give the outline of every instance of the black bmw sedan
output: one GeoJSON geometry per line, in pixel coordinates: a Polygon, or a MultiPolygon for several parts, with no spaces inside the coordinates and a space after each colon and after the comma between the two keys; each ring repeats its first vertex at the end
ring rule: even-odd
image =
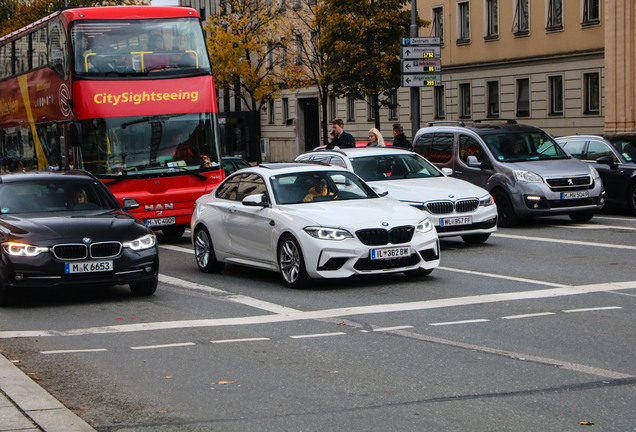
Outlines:
{"type": "Polygon", "coordinates": [[[155,235],[139,220],[127,211],[139,205],[134,199],[125,199],[123,208],[104,184],[87,172],[75,170],[57,173],[46,172],[5,174],[0,175],[0,303],[7,303],[13,293],[21,289],[73,286],[84,286],[88,289],[95,286],[128,284],[133,295],[152,295],[156,291],[158,280],[158,251],[155,235]]]}

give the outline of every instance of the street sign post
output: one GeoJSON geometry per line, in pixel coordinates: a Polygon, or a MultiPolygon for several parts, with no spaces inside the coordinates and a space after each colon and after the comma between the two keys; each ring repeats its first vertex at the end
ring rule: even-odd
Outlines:
{"type": "Polygon", "coordinates": [[[405,60],[412,60],[432,58],[441,58],[441,50],[439,46],[401,46],[401,58],[405,60]]]}
{"type": "Polygon", "coordinates": [[[402,87],[416,87],[433,86],[437,86],[441,85],[441,74],[409,74],[405,75],[402,75],[402,87]]]}
{"type": "Polygon", "coordinates": [[[416,73],[437,72],[441,72],[441,59],[434,59],[420,60],[401,60],[401,73],[416,73]]]}

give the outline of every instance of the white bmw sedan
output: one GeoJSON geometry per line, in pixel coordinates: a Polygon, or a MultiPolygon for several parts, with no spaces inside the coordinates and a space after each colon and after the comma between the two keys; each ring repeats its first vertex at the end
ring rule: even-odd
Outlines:
{"type": "Polygon", "coordinates": [[[355,275],[403,272],[412,275],[426,275],[439,265],[440,255],[438,237],[433,225],[420,211],[409,205],[380,196],[355,174],[342,168],[295,163],[291,164],[267,164],[240,170],[226,179],[209,194],[198,198],[191,223],[196,260],[200,269],[205,272],[219,272],[225,263],[250,266],[280,272],[286,284],[291,287],[302,287],[312,278],[344,278],[355,275]]]}

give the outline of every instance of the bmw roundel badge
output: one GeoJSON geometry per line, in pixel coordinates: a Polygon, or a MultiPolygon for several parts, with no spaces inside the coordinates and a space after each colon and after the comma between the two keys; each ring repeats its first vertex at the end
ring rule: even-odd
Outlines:
{"type": "Polygon", "coordinates": [[[389,223],[385,222],[382,222],[382,226],[389,226],[389,223]]]}
{"type": "Polygon", "coordinates": [[[82,240],[83,242],[87,244],[91,243],[91,239],[87,237],[84,237],[82,240]]]}

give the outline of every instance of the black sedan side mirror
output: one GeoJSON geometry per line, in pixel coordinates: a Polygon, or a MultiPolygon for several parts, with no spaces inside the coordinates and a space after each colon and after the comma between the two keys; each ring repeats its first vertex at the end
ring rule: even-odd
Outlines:
{"type": "Polygon", "coordinates": [[[597,159],[596,158],[596,163],[609,165],[608,166],[612,169],[618,169],[618,165],[611,156],[603,156],[597,159]]]}

